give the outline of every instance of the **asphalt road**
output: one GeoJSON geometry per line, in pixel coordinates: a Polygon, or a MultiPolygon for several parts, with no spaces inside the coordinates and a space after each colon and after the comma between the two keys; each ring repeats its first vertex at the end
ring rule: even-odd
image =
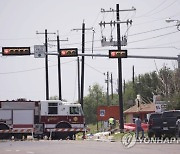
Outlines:
{"type": "Polygon", "coordinates": [[[180,152],[180,143],[166,144],[158,143],[160,144],[154,144],[136,143],[133,147],[129,148],[125,148],[122,144],[121,142],[111,142],[89,141],[49,141],[43,140],[41,141],[0,141],[0,154],[170,154],[168,153],[179,154],[180,152]]]}

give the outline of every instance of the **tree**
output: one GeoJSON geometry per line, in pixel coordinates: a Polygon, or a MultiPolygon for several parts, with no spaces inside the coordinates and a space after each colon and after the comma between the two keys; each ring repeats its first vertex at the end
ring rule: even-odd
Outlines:
{"type": "Polygon", "coordinates": [[[104,105],[106,101],[104,95],[102,88],[103,87],[101,87],[97,84],[96,84],[91,87],[89,87],[89,94],[85,97],[84,98],[84,111],[86,122],[87,124],[91,123],[95,123],[97,120],[97,109],[98,105],[104,105]]]}
{"type": "Polygon", "coordinates": [[[153,95],[161,95],[163,99],[163,100],[167,100],[169,109],[180,109],[180,70],[178,69],[171,70],[171,69],[165,66],[162,68],[157,72],[153,71],[154,72],[142,74],[135,78],[135,82],[133,87],[133,83],[130,81],[126,83],[126,92],[124,95],[125,108],[126,107],[128,107],[128,102],[134,98],[135,100],[136,95],[139,94],[144,98],[149,101],[152,101],[153,95]]]}

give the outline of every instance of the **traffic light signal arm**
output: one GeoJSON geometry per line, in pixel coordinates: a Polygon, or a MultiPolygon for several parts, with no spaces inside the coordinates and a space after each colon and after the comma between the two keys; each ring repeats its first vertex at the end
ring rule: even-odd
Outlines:
{"type": "Polygon", "coordinates": [[[2,55],[5,56],[10,56],[25,55],[30,55],[31,54],[30,51],[30,47],[2,47],[2,55]]]}

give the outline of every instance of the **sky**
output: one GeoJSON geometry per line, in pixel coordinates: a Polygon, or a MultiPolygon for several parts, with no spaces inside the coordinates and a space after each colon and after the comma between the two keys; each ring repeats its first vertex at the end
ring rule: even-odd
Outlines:
{"type": "MultiPolygon", "coordinates": [[[[101,13],[102,8],[106,10],[116,9],[116,4],[120,4],[120,9],[127,9],[136,8],[136,11],[130,11],[120,12],[120,21],[126,21],[130,18],[133,22],[132,25],[121,24],[121,36],[125,35],[127,38],[127,46],[123,46],[122,49],[128,49],[128,55],[151,56],[166,56],[177,57],[180,53],[180,33],[177,28],[176,22],[167,23],[165,20],[169,18],[176,20],[180,20],[180,0],[120,0],[44,0],[0,0],[0,52],[2,51],[2,47],[10,47],[23,46],[31,47],[31,53],[34,53],[34,45],[43,45],[46,37],[42,34],[36,34],[37,31],[44,33],[46,28],[49,33],[57,33],[48,35],[48,51],[53,53],[57,51],[56,42],[51,40],[56,40],[58,30],[61,41],[68,38],[68,41],[60,42],[61,48],[78,48],[79,53],[81,53],[81,35],[81,31],[72,30],[81,28],[84,21],[86,29],[93,27],[95,31],[93,40],[93,30],[86,30],[85,37],[85,53],[92,53],[92,49],[95,54],[108,54],[109,50],[118,48],[113,46],[101,47],[101,39],[104,35],[108,41],[112,35],[114,42],[117,38],[117,34],[116,26],[112,26],[108,25],[100,27],[99,22],[105,22],[116,21],[116,13],[111,12],[101,13]]],[[[3,56],[0,54],[0,100],[10,100],[20,98],[25,98],[29,100],[43,100],[46,98],[45,75],[45,59],[41,58],[36,58],[32,55],[28,56],[3,56]]],[[[105,81],[107,72],[112,73],[113,79],[114,91],[116,91],[118,74],[117,67],[117,60],[106,57],[85,57],[85,97],[88,93],[89,87],[97,83],[102,87],[104,92],[106,91],[106,85],[105,81]]],[[[131,58],[122,59],[122,78],[127,82],[132,80],[132,67],[134,64],[136,75],[157,71],[164,66],[166,66],[172,69],[177,68],[177,61],[167,60],[139,59],[131,58]]],[[[61,58],[62,82],[62,97],[68,101],[77,101],[78,97],[77,90],[77,57],[61,58]]],[[[48,60],[49,68],[49,92],[50,96],[54,96],[58,95],[57,56],[51,55],[48,60]]]]}

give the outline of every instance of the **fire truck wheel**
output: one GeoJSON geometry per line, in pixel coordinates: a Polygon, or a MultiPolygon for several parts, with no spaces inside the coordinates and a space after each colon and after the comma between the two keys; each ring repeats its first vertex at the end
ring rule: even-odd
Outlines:
{"type": "MultiPolygon", "coordinates": [[[[55,132],[54,134],[53,132],[52,138],[55,139],[62,139],[63,140],[68,139],[72,139],[73,133],[71,132],[55,132]]],[[[56,128],[72,128],[70,124],[66,122],[59,122],[61,123],[57,124],[56,128]]]]}

